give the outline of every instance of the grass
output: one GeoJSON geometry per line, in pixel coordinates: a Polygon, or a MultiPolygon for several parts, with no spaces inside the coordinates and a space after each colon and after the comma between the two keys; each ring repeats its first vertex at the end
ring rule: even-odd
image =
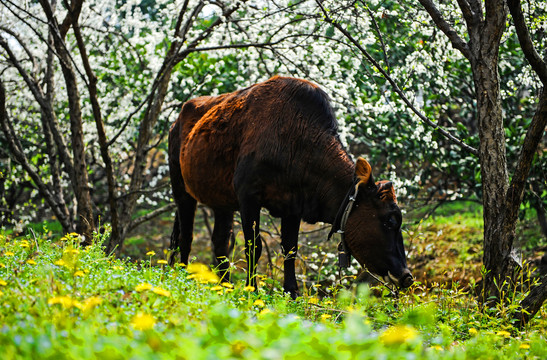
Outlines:
{"type": "MultiPolygon", "coordinates": [[[[32,233],[19,237],[0,235],[0,345],[3,359],[33,358],[48,359],[229,359],[248,358],[271,359],[379,359],[543,359],[547,353],[545,306],[527,328],[520,330],[513,327],[508,313],[523,295],[509,295],[506,305],[481,311],[471,293],[472,283],[466,288],[455,282],[419,281],[397,299],[392,298],[387,290],[363,285],[346,288],[333,287],[328,297],[319,296],[323,286],[319,283],[308,284],[302,297],[293,302],[279,290],[279,282],[270,278],[261,278],[259,290],[248,289],[240,279],[231,284],[219,284],[215,274],[207,266],[194,263],[189,267],[164,265],[161,252],[148,252],[143,260],[132,262],[105,256],[100,246],[107,235],[97,235],[94,246],[79,248],[79,236],[74,234],[57,239],[45,233],[32,233]]],[[[423,222],[412,236],[428,238],[437,225],[423,222]]],[[[413,246],[422,246],[426,240],[416,240],[413,246]]]]}

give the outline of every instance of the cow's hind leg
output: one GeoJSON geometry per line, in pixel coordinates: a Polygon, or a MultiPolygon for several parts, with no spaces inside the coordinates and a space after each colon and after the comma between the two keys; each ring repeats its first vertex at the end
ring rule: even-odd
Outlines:
{"type": "Polygon", "coordinates": [[[219,275],[222,281],[229,281],[229,269],[230,263],[229,259],[230,247],[230,241],[233,231],[233,217],[234,213],[231,211],[220,210],[216,209],[214,212],[215,222],[212,236],[213,248],[219,275]]]}
{"type": "Polygon", "coordinates": [[[245,203],[240,203],[240,211],[242,223],[242,227],[245,240],[245,253],[248,266],[247,283],[248,286],[252,286],[257,290],[257,284],[256,273],[258,261],[261,255],[262,249],[262,245],[259,226],[260,222],[260,207],[257,202],[247,199],[245,203]]]}
{"type": "Polygon", "coordinates": [[[281,236],[282,240],[281,244],[284,257],[284,291],[290,294],[291,298],[295,299],[298,295],[298,287],[295,274],[295,260],[297,255],[298,245],[298,237],[300,222],[300,218],[296,216],[286,216],[281,219],[281,236]]]}
{"type": "Polygon", "coordinates": [[[233,181],[239,205],[241,218],[241,224],[245,240],[245,253],[248,266],[247,281],[247,285],[257,288],[256,270],[258,261],[261,255],[262,249],[262,245],[259,226],[260,222],[260,212],[259,191],[256,184],[257,180],[253,175],[255,172],[252,156],[246,158],[240,159],[235,172],[233,181]]]}
{"type": "Polygon", "coordinates": [[[175,221],[171,237],[170,249],[175,250],[170,257],[169,262],[172,266],[176,261],[176,256],[177,250],[180,251],[180,261],[184,264],[188,264],[188,260],[191,249],[191,246],[193,238],[193,232],[194,220],[197,202],[194,198],[185,191],[184,184],[181,177],[178,186],[173,186],[173,195],[177,206],[177,210],[175,214],[175,221]]]}

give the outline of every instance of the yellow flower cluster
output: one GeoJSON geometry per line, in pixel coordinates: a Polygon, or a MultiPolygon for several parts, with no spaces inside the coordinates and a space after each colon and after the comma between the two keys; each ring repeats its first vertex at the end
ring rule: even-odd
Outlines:
{"type": "Polygon", "coordinates": [[[148,290],[152,290],[152,292],[165,297],[169,297],[171,296],[171,292],[167,290],[160,287],[154,287],[150,284],[145,282],[140,284],[135,287],[136,292],[143,292],[148,290]]]}
{"type": "Polygon", "coordinates": [[[88,312],[92,309],[98,305],[102,303],[103,300],[97,296],[93,296],[87,299],[82,302],[80,302],[68,295],[59,296],[53,297],[48,300],[48,305],[61,305],[65,309],[69,309],[73,307],[80,309],[81,311],[88,312]]]}
{"type": "Polygon", "coordinates": [[[159,287],[155,287],[151,290],[155,293],[162,296],[166,297],[170,297],[171,295],[170,291],[164,289],[159,287]]]}
{"type": "Polygon", "coordinates": [[[218,276],[210,270],[209,266],[199,263],[192,263],[187,266],[187,271],[191,274],[186,277],[189,279],[194,279],[201,283],[216,283],[220,280],[218,276]]]}
{"type": "Polygon", "coordinates": [[[416,338],[418,334],[416,330],[412,327],[407,325],[396,325],[389,328],[380,335],[379,340],[385,345],[399,345],[407,342],[412,340],[416,338]]]}
{"type": "Polygon", "coordinates": [[[80,235],[78,233],[72,232],[67,234],[60,239],[62,241],[72,241],[76,240],[80,238],[80,235]]]}
{"type": "Polygon", "coordinates": [[[143,331],[145,330],[149,330],[153,328],[156,322],[155,318],[151,315],[142,313],[138,313],[132,318],[131,323],[131,324],[135,329],[143,331]]]}
{"type": "Polygon", "coordinates": [[[135,289],[137,292],[141,292],[152,289],[152,285],[148,283],[141,283],[135,287],[135,289]]]}
{"type": "Polygon", "coordinates": [[[496,333],[497,336],[501,336],[505,338],[510,338],[511,336],[511,334],[507,331],[503,330],[496,333]]]}

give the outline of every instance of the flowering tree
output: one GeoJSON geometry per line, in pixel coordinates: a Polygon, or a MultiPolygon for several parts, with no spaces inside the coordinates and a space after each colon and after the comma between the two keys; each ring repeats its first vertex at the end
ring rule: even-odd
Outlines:
{"type": "Polygon", "coordinates": [[[328,39],[315,33],[322,27],[313,2],[273,2],[139,1],[130,1],[120,5],[115,1],[46,1],[21,3],[8,0],[1,5],[3,15],[0,32],[2,84],[0,100],[4,106],[0,118],[4,143],[9,149],[9,155],[14,160],[7,186],[20,185],[26,179],[32,195],[44,202],[66,232],[76,230],[85,235],[88,242],[100,214],[111,226],[113,231],[107,250],[119,249],[128,231],[140,223],[172,208],[165,167],[159,159],[165,155],[165,135],[182,102],[191,96],[229,91],[238,86],[248,85],[277,73],[291,74],[307,77],[327,87],[335,94],[334,101],[340,105],[350,105],[347,95],[349,86],[336,80],[343,76],[354,76],[357,71],[347,64],[341,68],[342,59],[323,50],[328,39]],[[156,209],[136,218],[135,212],[147,205],[156,209]]]}
{"type": "MultiPolygon", "coordinates": [[[[317,1],[323,12],[326,21],[336,27],[369,62],[386,78],[403,102],[426,124],[433,128],[434,132],[447,138],[451,143],[479,159],[482,189],[481,193],[484,212],[484,263],[486,271],[483,281],[482,301],[486,302],[493,297],[500,300],[508,282],[515,282],[520,264],[513,247],[518,216],[526,182],[538,145],[542,139],[547,121],[547,95],[544,90],[547,83],[547,65],[534,49],[543,42],[544,27],[535,25],[536,37],[530,37],[519,0],[511,0],[506,3],[501,0],[486,1],[484,5],[478,1],[461,1],[439,5],[429,0],[418,0],[431,19],[419,18],[426,23],[433,22],[434,26],[445,34],[450,43],[468,62],[471,71],[475,105],[474,124],[478,132],[478,148],[469,145],[423,114],[400,88],[386,65],[388,59],[382,64],[372,56],[351,27],[354,23],[348,20],[349,16],[333,8],[328,8],[324,2],[317,1]],[[539,89],[535,111],[527,128],[512,175],[509,181],[506,141],[499,70],[501,41],[505,31],[509,8],[514,26],[510,29],[517,35],[523,53],[537,77],[528,90],[536,88],[538,79],[543,89],[539,89]],[[457,8],[463,16],[462,20],[458,17],[457,8]]],[[[547,297],[547,279],[543,278],[539,286],[535,287],[523,302],[523,308],[516,317],[524,323],[537,312],[547,297]]],[[[537,16],[545,21],[545,3],[534,2],[528,6],[529,17],[537,16]]],[[[514,92],[519,87],[513,85],[514,92]]]]}

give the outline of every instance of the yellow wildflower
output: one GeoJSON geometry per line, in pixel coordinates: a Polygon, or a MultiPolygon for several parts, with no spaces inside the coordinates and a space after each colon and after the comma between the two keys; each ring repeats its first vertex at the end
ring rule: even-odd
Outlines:
{"type": "Polygon", "coordinates": [[[157,294],[166,297],[170,297],[171,295],[170,291],[164,289],[159,287],[155,287],[152,291],[157,294]]]}
{"type": "Polygon", "coordinates": [[[6,251],[4,254],[4,256],[9,257],[16,255],[11,251],[6,251]]]}
{"type": "Polygon", "coordinates": [[[478,333],[477,329],[473,328],[469,328],[468,331],[470,335],[476,335],[478,333]]]}
{"type": "Polygon", "coordinates": [[[495,334],[498,336],[503,336],[505,338],[510,338],[511,336],[512,335],[508,332],[504,330],[500,331],[495,334]]]}
{"type": "Polygon", "coordinates": [[[265,305],[264,301],[260,299],[258,299],[254,301],[253,305],[259,307],[264,307],[265,305]]]}
{"type": "Polygon", "coordinates": [[[0,264],[0,268],[4,268],[7,266],[5,264],[1,263],[0,264]]]}
{"type": "Polygon", "coordinates": [[[155,251],[148,251],[146,254],[146,256],[154,256],[156,254],[155,251]]]}
{"type": "Polygon", "coordinates": [[[32,259],[30,259],[26,261],[27,264],[32,265],[36,265],[36,261],[32,259]]]}
{"type": "Polygon", "coordinates": [[[530,348],[530,345],[528,344],[521,344],[519,347],[519,349],[525,349],[525,350],[530,348]]]}
{"type": "Polygon", "coordinates": [[[248,285],[250,286],[246,286],[242,289],[247,292],[251,292],[255,291],[255,287],[253,286],[252,286],[248,285]]]}
{"type": "Polygon", "coordinates": [[[78,302],[79,301],[73,299],[69,296],[65,296],[59,296],[51,298],[48,301],[48,305],[51,305],[60,304],[63,308],[68,309],[72,307],[82,308],[82,304],[78,302]]]}
{"type": "Polygon", "coordinates": [[[5,280],[1,279],[0,280],[0,286],[6,286],[7,284],[7,282],[5,280]]]}
{"type": "Polygon", "coordinates": [[[396,325],[389,328],[380,335],[379,340],[385,345],[398,345],[412,340],[418,336],[417,331],[413,327],[406,325],[396,325]]]}
{"type": "Polygon", "coordinates": [[[68,248],[64,249],[63,253],[68,254],[76,255],[80,254],[80,250],[75,248],[68,248]]]}
{"type": "Polygon", "coordinates": [[[228,282],[222,282],[221,285],[226,288],[231,289],[233,289],[234,286],[232,286],[234,285],[228,282]]]}
{"type": "Polygon", "coordinates": [[[333,315],[327,314],[322,314],[321,316],[321,320],[325,321],[326,320],[333,317],[331,316],[333,315]]]}
{"type": "Polygon", "coordinates": [[[259,315],[264,315],[269,313],[273,313],[272,312],[270,309],[266,308],[265,308],[259,312],[259,315]]]}
{"type": "Polygon", "coordinates": [[[318,298],[312,297],[308,299],[308,303],[313,304],[318,304],[319,300],[318,298]]]}
{"type": "Polygon", "coordinates": [[[62,259],[60,259],[54,262],[54,264],[58,266],[65,266],[66,264],[64,260],[62,259]]]}
{"type": "Polygon", "coordinates": [[[139,313],[132,318],[131,323],[131,324],[135,329],[140,330],[148,330],[153,328],[156,322],[155,318],[149,314],[139,313]]]}
{"type": "Polygon", "coordinates": [[[165,260],[161,259],[162,260],[158,260],[157,263],[158,264],[164,265],[169,263],[165,260]]]}
{"type": "Polygon", "coordinates": [[[122,270],[125,268],[122,266],[113,266],[112,269],[115,270],[122,270]]]}
{"type": "Polygon", "coordinates": [[[234,289],[226,288],[225,291],[226,293],[230,293],[234,291],[234,289]]]}
{"type": "Polygon", "coordinates": [[[243,342],[239,341],[235,341],[235,342],[231,344],[231,350],[232,354],[236,357],[242,357],[243,350],[244,351],[247,347],[247,345],[243,342]]]}
{"type": "Polygon", "coordinates": [[[332,301],[328,300],[330,301],[326,301],[325,300],[324,305],[332,305],[333,303],[333,301],[332,301]]]}
{"type": "Polygon", "coordinates": [[[22,240],[20,244],[20,247],[23,248],[29,248],[30,246],[29,242],[26,240],[22,240]]]}
{"type": "Polygon", "coordinates": [[[213,291],[218,291],[223,289],[223,287],[219,285],[218,285],[211,287],[210,290],[213,291]]]}
{"type": "Polygon", "coordinates": [[[152,289],[152,285],[148,283],[144,282],[146,283],[142,283],[136,286],[135,289],[137,292],[141,292],[152,289]]]}
{"type": "Polygon", "coordinates": [[[79,270],[75,272],[74,275],[74,276],[79,277],[84,277],[85,275],[83,271],[79,270]]]}
{"type": "Polygon", "coordinates": [[[84,301],[83,304],[83,310],[86,312],[90,311],[92,309],[98,305],[99,305],[102,303],[103,299],[97,296],[92,296],[84,301]]]}
{"type": "Polygon", "coordinates": [[[219,280],[218,276],[210,270],[208,266],[198,263],[192,263],[187,266],[187,271],[191,274],[186,278],[191,279],[195,279],[199,282],[204,283],[217,283],[219,280]]]}

